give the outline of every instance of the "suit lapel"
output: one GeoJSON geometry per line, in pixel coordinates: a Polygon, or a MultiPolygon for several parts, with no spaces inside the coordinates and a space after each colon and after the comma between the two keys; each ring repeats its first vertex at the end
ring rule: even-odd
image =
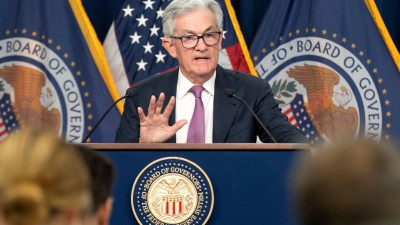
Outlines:
{"type": "MultiPolygon", "coordinates": [[[[164,110],[172,96],[176,97],[177,82],[178,76],[178,68],[177,68],[171,72],[164,74],[164,78],[159,82],[158,86],[154,89],[154,93],[153,94],[158,98],[159,95],[162,91],[165,95],[165,99],[163,104],[163,108],[164,110]]],[[[173,125],[175,122],[175,106],[169,118],[169,125],[173,125]]],[[[171,143],[176,143],[176,137],[174,134],[174,136],[167,140],[166,142],[171,143]]]]}
{"type": "Polygon", "coordinates": [[[222,143],[225,139],[234,119],[240,104],[240,102],[232,98],[227,97],[224,92],[225,88],[230,88],[233,92],[237,90],[238,87],[235,79],[226,72],[223,68],[218,65],[217,70],[215,84],[214,108],[213,127],[213,143],[222,143]]]}

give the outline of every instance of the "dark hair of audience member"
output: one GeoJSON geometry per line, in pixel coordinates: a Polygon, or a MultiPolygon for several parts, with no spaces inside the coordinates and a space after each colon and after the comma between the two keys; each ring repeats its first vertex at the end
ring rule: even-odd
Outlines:
{"type": "Polygon", "coordinates": [[[87,165],[91,179],[91,190],[93,202],[93,212],[95,212],[99,209],[100,205],[104,203],[107,199],[107,198],[112,196],[112,190],[114,181],[115,173],[115,169],[114,165],[111,160],[92,149],[87,148],[81,145],[79,145],[77,149],[87,165]]]}

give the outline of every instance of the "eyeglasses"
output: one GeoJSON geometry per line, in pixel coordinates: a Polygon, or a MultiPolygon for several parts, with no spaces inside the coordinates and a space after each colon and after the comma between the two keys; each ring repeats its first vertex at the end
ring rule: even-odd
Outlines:
{"type": "Polygon", "coordinates": [[[195,48],[197,45],[199,41],[199,39],[203,39],[204,43],[208,46],[212,46],[218,44],[220,39],[221,32],[209,32],[200,36],[196,35],[189,35],[177,37],[175,36],[171,36],[171,38],[173,38],[180,39],[183,47],[189,49],[195,48]]]}

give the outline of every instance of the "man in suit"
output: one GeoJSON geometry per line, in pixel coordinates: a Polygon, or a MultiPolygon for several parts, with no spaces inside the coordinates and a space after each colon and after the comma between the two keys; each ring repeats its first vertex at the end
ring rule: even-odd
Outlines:
{"type": "Polygon", "coordinates": [[[116,142],[128,142],[151,143],[161,142],[182,143],[255,143],[258,135],[262,142],[273,142],[270,137],[256,120],[246,106],[238,100],[227,96],[223,91],[228,87],[238,96],[242,98],[248,103],[277,141],[287,143],[308,142],[298,129],[290,124],[282,113],[274,99],[268,82],[256,77],[236,71],[227,70],[218,65],[218,56],[222,40],[222,11],[218,3],[214,0],[173,0],[163,13],[163,29],[165,36],[163,40],[163,45],[170,55],[179,61],[179,67],[171,72],[150,77],[135,85],[139,93],[136,97],[126,100],[124,111],[116,137],[116,142]],[[196,98],[201,100],[201,121],[195,128],[191,128],[198,113],[196,98]],[[192,87],[200,87],[200,96],[195,97],[192,87]],[[167,103],[166,99],[170,99],[167,103]]]}

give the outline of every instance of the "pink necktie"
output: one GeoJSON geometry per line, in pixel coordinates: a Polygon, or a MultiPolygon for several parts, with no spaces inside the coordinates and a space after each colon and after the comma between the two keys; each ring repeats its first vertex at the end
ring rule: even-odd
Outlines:
{"type": "Polygon", "coordinates": [[[193,115],[190,123],[188,132],[187,143],[204,143],[205,141],[205,131],[204,112],[204,108],[203,103],[201,97],[202,90],[205,89],[201,86],[194,86],[189,90],[194,94],[195,98],[195,105],[193,115]]]}

